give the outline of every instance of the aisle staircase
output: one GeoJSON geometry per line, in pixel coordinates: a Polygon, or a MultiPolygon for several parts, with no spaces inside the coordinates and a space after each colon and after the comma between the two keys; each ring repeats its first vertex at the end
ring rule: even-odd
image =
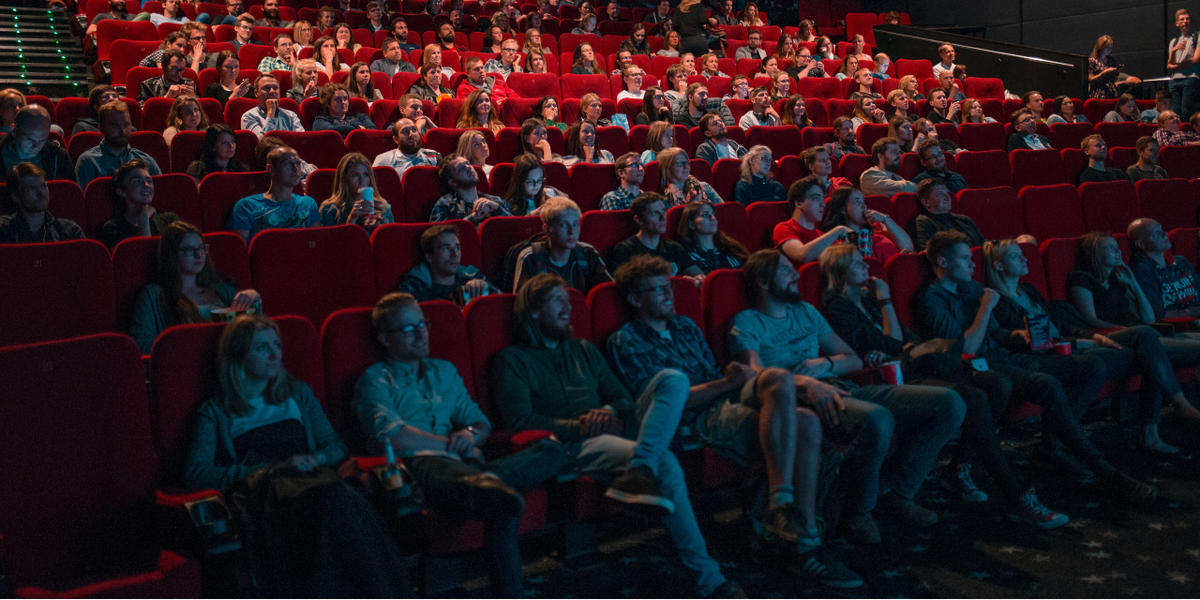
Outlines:
{"type": "Polygon", "coordinates": [[[0,6],[0,88],[12,87],[24,93],[44,95],[56,100],[72,96],[86,96],[88,89],[88,67],[79,43],[71,36],[68,17],[44,8],[0,6]]]}

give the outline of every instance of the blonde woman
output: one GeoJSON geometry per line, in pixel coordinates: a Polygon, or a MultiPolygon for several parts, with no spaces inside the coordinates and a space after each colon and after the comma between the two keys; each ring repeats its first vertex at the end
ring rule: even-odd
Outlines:
{"type": "Polygon", "coordinates": [[[286,96],[299,104],[306,98],[319,96],[320,88],[318,84],[320,66],[314,59],[304,59],[295,62],[292,71],[293,87],[286,92],[286,96]]]}
{"type": "MultiPolygon", "coordinates": [[[[440,45],[436,44],[429,44],[423,49],[422,56],[422,65],[432,64],[436,64],[440,70],[441,75],[448,77],[452,77],[456,71],[452,68],[447,66],[443,66],[442,61],[442,49],[440,45]]],[[[420,71],[424,72],[424,68],[420,71]]]]}
{"type": "Polygon", "coordinates": [[[658,154],[666,150],[674,147],[674,129],[672,124],[668,121],[659,120],[652,123],[649,128],[645,143],[646,148],[640,157],[643,164],[656,160],[658,154]]]}
{"type": "Polygon", "coordinates": [[[201,106],[198,98],[192,95],[181,95],[175,100],[170,109],[166,121],[166,128],[163,133],[164,140],[169,147],[173,138],[178,131],[204,131],[210,126],[208,116],[201,106]]]}
{"type": "Polygon", "coordinates": [[[721,198],[708,183],[702,182],[695,177],[690,175],[690,162],[685,152],[679,148],[671,148],[658,153],[657,158],[660,176],[660,188],[669,206],[683,205],[698,200],[706,200],[714,204],[724,202],[721,198]]]}
{"type": "Polygon", "coordinates": [[[865,38],[860,34],[853,36],[851,41],[853,46],[847,53],[846,59],[852,56],[860,61],[872,61],[873,57],[868,53],[865,43],[865,38]]]}
{"type": "Polygon", "coordinates": [[[482,87],[470,93],[465,99],[455,127],[461,129],[486,128],[495,133],[504,128],[503,122],[499,118],[495,107],[488,92],[482,87]]]}
{"type": "Polygon", "coordinates": [[[760,201],[786,201],[786,191],[781,183],[774,181],[771,171],[774,164],[770,148],[764,145],[756,145],[751,147],[742,160],[740,168],[740,178],[734,189],[734,200],[746,205],[760,201]]]}
{"type": "MultiPolygon", "coordinates": [[[[961,103],[962,123],[996,123],[996,120],[985,115],[983,110],[983,106],[976,98],[967,98],[961,103]]],[[[1052,119],[1058,115],[1051,115],[1052,119]]],[[[1087,122],[1084,118],[1082,122],[1087,122]]],[[[1049,120],[1048,123],[1054,122],[1049,120]]],[[[1083,118],[1081,114],[1079,118],[1083,118]]]]}
{"type": "Polygon", "coordinates": [[[293,27],[293,50],[298,58],[301,48],[312,48],[314,40],[314,30],[312,25],[306,21],[302,20],[297,20],[293,27]]]}
{"type": "Polygon", "coordinates": [[[355,224],[369,231],[380,225],[395,222],[389,203],[380,194],[370,159],[360,153],[354,152],[343,156],[336,169],[332,195],[319,206],[323,226],[355,224]]]}
{"type": "Polygon", "coordinates": [[[919,92],[919,81],[914,75],[907,75],[899,79],[897,89],[903,92],[909,100],[913,101],[926,99],[924,95],[919,92]]]}
{"type": "Polygon", "coordinates": [[[470,130],[461,135],[456,150],[456,155],[463,157],[473,166],[482,169],[485,175],[489,175],[493,167],[486,162],[490,154],[490,149],[484,136],[480,131],[470,130]]]}

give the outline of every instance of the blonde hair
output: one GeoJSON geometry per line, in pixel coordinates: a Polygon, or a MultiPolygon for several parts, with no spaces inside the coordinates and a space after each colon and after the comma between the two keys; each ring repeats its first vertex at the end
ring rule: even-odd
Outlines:
{"type": "Polygon", "coordinates": [[[859,251],[856,245],[848,244],[837,244],[827,247],[820,255],[818,261],[820,271],[827,283],[827,290],[835,294],[840,294],[844,292],[846,287],[846,276],[854,257],[853,253],[859,251]]]}
{"type": "MultiPolygon", "coordinates": [[[[912,75],[907,75],[900,78],[898,82],[897,89],[907,94],[907,89],[910,84],[916,81],[916,77],[912,75]]],[[[919,84],[917,92],[919,93],[919,84]]],[[[910,100],[912,99],[910,96],[910,100]]]]}
{"type": "MultiPolygon", "coordinates": [[[[262,315],[239,316],[225,327],[219,340],[218,359],[218,373],[222,394],[216,398],[217,407],[233,416],[245,416],[251,412],[246,391],[248,381],[244,364],[251,350],[254,334],[267,329],[280,333],[278,326],[270,319],[262,315]]],[[[265,405],[278,405],[292,397],[295,391],[296,383],[281,364],[276,375],[268,383],[263,395],[265,405]]]]}
{"type": "Polygon", "coordinates": [[[675,165],[679,160],[688,161],[689,159],[685,152],[680,148],[677,147],[664,150],[656,155],[656,159],[659,165],[660,185],[665,189],[670,183],[669,176],[675,165]]]}
{"type": "Polygon", "coordinates": [[[336,169],[333,182],[332,195],[321,204],[330,205],[340,208],[344,208],[355,200],[357,191],[350,189],[350,179],[349,174],[352,169],[360,165],[366,166],[370,183],[370,187],[374,192],[374,210],[380,216],[391,208],[387,201],[381,196],[374,173],[371,160],[361,153],[353,152],[343,156],[336,169]]]}
{"type": "Polygon", "coordinates": [[[1018,242],[1014,239],[1006,239],[1002,240],[992,240],[985,242],[982,248],[985,278],[989,286],[1000,291],[1004,287],[1000,285],[1001,274],[995,271],[993,263],[1002,261],[1009,248],[1013,246],[1019,246],[1018,242]]]}
{"type": "MultiPolygon", "coordinates": [[[[768,147],[762,144],[752,146],[743,158],[740,167],[740,177],[741,181],[750,182],[753,176],[753,162],[760,159],[764,154],[770,155],[772,150],[768,147]]],[[[768,181],[772,180],[772,175],[770,169],[762,176],[768,181]]]]}
{"type": "Polygon", "coordinates": [[[569,212],[573,212],[577,215],[581,215],[581,209],[575,202],[564,196],[556,196],[546,199],[542,205],[540,213],[540,217],[543,224],[549,226],[569,212]]]}
{"type": "Polygon", "coordinates": [[[486,139],[480,131],[476,130],[471,130],[464,132],[460,137],[456,149],[456,154],[467,160],[469,164],[474,165],[471,148],[476,139],[482,139],[486,144],[486,139]]]}
{"type": "MultiPolygon", "coordinates": [[[[298,89],[303,90],[302,77],[303,71],[309,68],[317,69],[319,64],[314,58],[307,58],[296,61],[293,65],[292,74],[293,89],[298,89]]],[[[319,71],[318,69],[317,81],[319,81],[319,71]]]]}

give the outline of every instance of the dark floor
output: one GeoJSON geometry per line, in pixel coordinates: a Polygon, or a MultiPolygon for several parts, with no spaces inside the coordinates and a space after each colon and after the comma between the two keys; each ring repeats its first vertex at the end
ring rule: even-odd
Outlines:
{"type": "MultiPolygon", "coordinates": [[[[1200,440],[1195,431],[1165,423],[1163,437],[1182,451],[1172,459],[1136,451],[1137,428],[1100,418],[1086,427],[1096,444],[1118,465],[1159,486],[1158,500],[1133,510],[1109,500],[1094,483],[1069,481],[1048,472],[1030,469],[1026,459],[1040,429],[1037,423],[1024,423],[1005,430],[1006,449],[1020,476],[1036,487],[1043,503],[1072,517],[1068,525],[1050,532],[1012,523],[1003,517],[999,502],[967,503],[949,495],[932,479],[923,487],[917,501],[942,513],[940,523],[923,531],[879,519],[885,543],[877,547],[860,547],[834,540],[835,552],[868,582],[864,587],[846,593],[811,585],[759,558],[750,548],[747,520],[735,509],[704,517],[709,548],[727,576],[739,582],[749,597],[1195,597],[1200,595],[1200,464],[1200,440]]],[[[563,564],[546,540],[532,540],[525,545],[527,596],[549,598],[592,597],[628,598],[693,597],[697,593],[689,573],[674,555],[670,539],[662,529],[635,517],[601,531],[600,552],[584,565],[563,564]]],[[[468,578],[465,595],[479,598],[487,594],[486,577],[468,578]]],[[[985,490],[995,489],[977,466],[977,482],[985,490]]]]}

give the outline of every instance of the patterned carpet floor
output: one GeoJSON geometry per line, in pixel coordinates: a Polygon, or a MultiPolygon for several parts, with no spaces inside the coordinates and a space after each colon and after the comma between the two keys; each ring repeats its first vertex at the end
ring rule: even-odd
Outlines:
{"type": "MultiPolygon", "coordinates": [[[[1159,487],[1158,499],[1134,510],[1109,499],[1094,482],[1071,481],[1027,464],[1029,451],[1038,441],[1039,424],[1027,422],[1004,429],[1005,449],[1019,476],[1036,487],[1043,503],[1072,517],[1069,525],[1047,532],[1004,519],[1001,502],[967,503],[950,494],[931,477],[918,495],[918,502],[941,513],[939,523],[924,530],[877,518],[884,540],[878,547],[855,546],[837,539],[830,544],[836,555],[866,580],[865,587],[842,592],[806,582],[761,558],[751,547],[748,520],[737,507],[716,512],[697,507],[711,554],[719,561],[726,576],[738,582],[750,598],[859,597],[917,598],[946,597],[1062,598],[1066,597],[1175,598],[1200,596],[1200,457],[1200,437],[1195,429],[1163,423],[1163,438],[1182,450],[1169,459],[1136,449],[1136,427],[1098,418],[1085,427],[1095,443],[1118,466],[1159,487]]],[[[526,594],[530,597],[678,598],[698,594],[689,572],[676,557],[669,536],[656,524],[634,516],[605,524],[599,533],[599,551],[581,562],[561,561],[548,540],[536,539],[524,543],[526,594]]],[[[467,566],[466,590],[457,590],[447,596],[485,597],[489,589],[477,556],[467,566]]],[[[977,465],[976,481],[986,492],[996,489],[977,465]]]]}

